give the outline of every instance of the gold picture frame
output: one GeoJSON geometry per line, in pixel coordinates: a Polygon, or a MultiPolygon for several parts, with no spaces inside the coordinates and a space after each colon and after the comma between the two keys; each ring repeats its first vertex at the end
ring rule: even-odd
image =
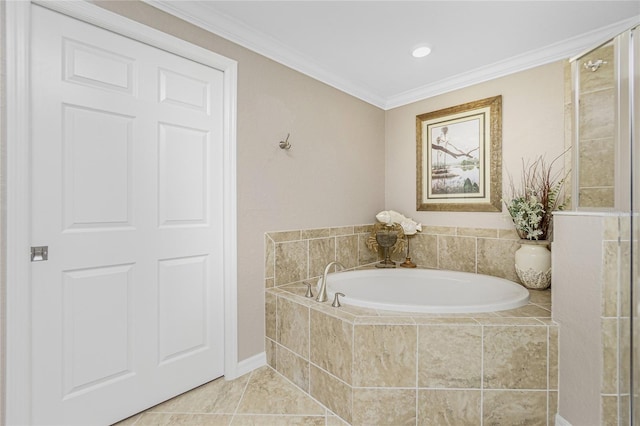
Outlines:
{"type": "Polygon", "coordinates": [[[502,96],[496,96],[416,116],[417,164],[417,211],[450,211],[495,212],[501,211],[502,171],[502,96]]]}

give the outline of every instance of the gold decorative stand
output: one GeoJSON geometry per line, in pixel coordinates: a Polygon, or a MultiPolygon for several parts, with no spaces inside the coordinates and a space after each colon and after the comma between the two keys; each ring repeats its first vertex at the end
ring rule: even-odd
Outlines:
{"type": "Polygon", "coordinates": [[[406,238],[407,245],[407,249],[406,258],[404,262],[400,264],[401,267],[410,268],[415,268],[418,266],[413,262],[411,261],[410,252],[410,245],[409,243],[411,235],[406,235],[407,239],[406,238]]]}

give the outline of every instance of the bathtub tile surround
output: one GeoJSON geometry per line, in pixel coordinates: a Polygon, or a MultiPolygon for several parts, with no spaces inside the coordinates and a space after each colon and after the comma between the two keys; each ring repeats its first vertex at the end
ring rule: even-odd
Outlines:
{"type": "Polygon", "coordinates": [[[438,269],[455,270],[465,272],[476,272],[477,260],[477,237],[451,236],[442,235],[438,237],[438,269]]]}
{"type": "Polygon", "coordinates": [[[308,307],[294,301],[289,300],[285,297],[278,297],[277,302],[277,310],[280,314],[276,318],[276,337],[277,341],[297,354],[307,359],[309,358],[309,311],[308,307]]]}
{"type": "Polygon", "coordinates": [[[421,267],[430,268],[438,268],[438,235],[432,234],[419,233],[412,236],[410,240],[410,254],[413,262],[420,265],[421,267]]]}
{"type": "MultiPolygon", "coordinates": [[[[549,330],[549,348],[548,348],[550,360],[556,360],[556,362],[550,362],[548,366],[549,368],[549,381],[548,385],[549,389],[558,389],[558,370],[559,366],[557,361],[558,359],[559,327],[550,327],[549,330]]],[[[557,413],[557,397],[555,399],[556,408],[549,414],[557,413]]]]}
{"type": "Polygon", "coordinates": [[[502,391],[490,390],[484,392],[483,396],[484,400],[483,405],[483,425],[543,425],[547,424],[548,420],[547,411],[539,409],[547,404],[547,396],[544,392],[528,391],[502,391]],[[523,419],[522,412],[527,413],[526,419],[523,419]]]}
{"type": "Polygon", "coordinates": [[[452,389],[459,388],[463,389],[467,388],[480,389],[482,380],[482,330],[477,324],[469,325],[444,326],[440,325],[421,325],[418,329],[418,350],[420,354],[418,361],[418,386],[426,388],[447,388],[452,389]]]}
{"type": "Polygon", "coordinates": [[[330,261],[339,260],[347,269],[376,262],[376,255],[366,248],[365,242],[369,235],[372,226],[351,226],[347,227],[314,229],[298,231],[287,231],[267,233],[265,237],[265,288],[289,284],[320,276],[324,268],[330,261]]]}
{"type": "MultiPolygon", "coordinates": [[[[557,326],[550,318],[550,312],[532,303],[525,308],[536,307],[541,317],[520,317],[521,308],[503,312],[501,317],[496,313],[456,315],[398,313],[361,308],[351,312],[347,309],[337,309],[304,297],[305,287],[299,283],[266,290],[269,294],[288,303],[269,303],[267,310],[277,309],[275,313],[269,311],[267,318],[278,327],[282,323],[278,317],[292,318],[291,314],[279,309],[294,309],[296,321],[308,317],[308,324],[295,323],[295,329],[305,327],[310,331],[309,358],[297,355],[292,369],[290,354],[297,350],[298,343],[268,338],[267,351],[276,350],[276,354],[266,354],[271,366],[349,423],[355,425],[387,424],[400,425],[529,424],[546,425],[555,413],[557,393],[557,326]],[[308,370],[308,383],[300,383],[306,376],[308,370]],[[299,314],[299,310],[307,310],[309,315],[299,314]],[[306,371],[294,373],[298,367],[306,371]]],[[[543,304],[549,304],[550,294],[546,291],[535,293],[533,299],[543,304]]]]}
{"type": "Polygon", "coordinates": [[[549,329],[541,327],[532,327],[495,326],[484,329],[484,366],[483,373],[484,385],[493,389],[539,389],[547,387],[548,374],[547,349],[549,329]]]}
{"type": "Polygon", "coordinates": [[[308,240],[309,262],[309,275],[314,276],[321,276],[326,265],[332,261],[335,257],[337,238],[317,238],[308,240]]]}
{"type": "MultiPolygon", "coordinates": [[[[353,367],[353,377],[352,386],[357,387],[393,387],[398,388],[415,387],[416,379],[416,357],[417,331],[414,325],[385,324],[377,325],[365,325],[359,324],[354,327],[354,353],[353,360],[347,360],[353,367]],[[385,354],[381,358],[380,354],[385,354]]],[[[324,323],[324,318],[320,319],[324,323]]]]}
{"type": "MultiPolygon", "coordinates": [[[[361,225],[334,228],[273,232],[267,233],[265,237],[265,288],[296,283],[321,276],[324,266],[331,261],[337,260],[350,269],[374,263],[380,258],[366,247],[366,240],[370,234],[373,225],[361,225]]],[[[412,260],[421,267],[487,274],[519,282],[514,265],[515,251],[519,248],[518,237],[515,230],[423,226],[423,231],[411,237],[410,247],[412,260]]],[[[406,252],[393,254],[392,259],[397,262],[405,261],[406,252]]]]}
{"type": "Polygon", "coordinates": [[[308,277],[308,256],[309,246],[307,240],[299,241],[294,241],[284,242],[276,245],[275,256],[275,265],[278,268],[275,275],[275,285],[277,286],[292,282],[298,282],[308,277]]]}
{"type": "Polygon", "coordinates": [[[280,374],[288,378],[292,382],[306,392],[309,392],[309,364],[307,360],[297,355],[283,346],[275,346],[276,353],[275,354],[277,359],[280,359],[279,370],[280,374]]]}
{"type": "MultiPolygon", "coordinates": [[[[421,314],[381,311],[346,305],[338,309],[305,297],[306,281],[315,285],[327,262],[338,260],[350,269],[370,265],[380,259],[364,245],[372,226],[358,226],[268,233],[265,239],[265,267],[266,349],[268,363],[277,371],[350,424],[436,425],[552,424],[557,407],[558,371],[557,367],[558,327],[551,319],[550,291],[532,291],[529,305],[508,311],[473,314],[421,314]]],[[[517,233],[509,230],[437,227],[425,227],[411,239],[411,257],[419,266],[482,273],[517,280],[513,260],[515,251],[519,248],[517,233]]],[[[406,253],[394,254],[394,261],[403,261],[406,253]]]]}
{"type": "Polygon", "coordinates": [[[310,315],[310,330],[311,336],[310,357],[310,361],[317,365],[324,370],[332,372],[337,378],[347,383],[352,383],[352,364],[348,361],[353,359],[353,328],[346,322],[338,318],[328,316],[321,312],[315,310],[311,310],[310,315]]]}
{"type": "Polygon", "coordinates": [[[309,394],[323,404],[329,409],[347,422],[352,422],[353,393],[351,386],[325,371],[310,363],[310,389],[309,394]]]}
{"type": "Polygon", "coordinates": [[[516,282],[520,282],[514,267],[514,257],[515,253],[520,247],[519,239],[512,239],[478,238],[477,243],[477,273],[501,277],[516,282]]]}
{"type": "Polygon", "coordinates": [[[357,425],[414,425],[416,422],[416,389],[365,388],[354,388],[352,424],[357,425]]]}
{"type": "Polygon", "coordinates": [[[480,424],[481,414],[481,390],[444,390],[420,389],[418,397],[418,416],[421,420],[421,424],[432,425],[446,425],[475,426],[480,424]]]}

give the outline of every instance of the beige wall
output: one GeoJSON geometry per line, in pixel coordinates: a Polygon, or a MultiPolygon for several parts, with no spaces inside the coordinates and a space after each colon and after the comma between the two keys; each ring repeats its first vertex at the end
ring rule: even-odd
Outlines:
{"type": "Polygon", "coordinates": [[[560,325],[559,364],[559,390],[558,413],[573,425],[582,425],[599,424],[601,414],[600,409],[602,366],[602,340],[599,332],[601,325],[601,306],[602,300],[601,285],[603,252],[602,245],[604,230],[603,217],[594,215],[577,215],[569,213],[554,216],[554,225],[556,238],[552,245],[553,263],[564,267],[554,267],[553,274],[552,312],[553,318],[560,325]]]}
{"type": "Polygon", "coordinates": [[[238,210],[238,273],[239,361],[264,351],[264,232],[276,230],[336,226],[371,222],[376,212],[384,208],[384,111],[223,39],[140,2],[118,1],[96,2],[103,7],[238,61],[237,176],[238,210]],[[278,148],[278,142],[286,137],[288,132],[293,148],[288,152],[278,148]]]}
{"type": "Polygon", "coordinates": [[[513,224],[501,213],[431,212],[417,212],[416,207],[416,144],[415,123],[417,115],[502,94],[503,110],[502,122],[503,187],[508,186],[507,171],[515,177],[519,176],[522,158],[532,159],[544,153],[549,161],[564,151],[564,106],[563,62],[556,62],[407,105],[387,111],[385,132],[386,136],[386,208],[399,211],[419,222],[430,226],[474,227],[510,229],[513,224]]]}
{"type": "Polygon", "coordinates": [[[488,82],[385,112],[288,68],[140,2],[105,2],[96,2],[103,7],[238,61],[238,124],[237,135],[239,360],[263,352],[264,320],[263,290],[264,286],[264,232],[279,230],[341,226],[372,222],[374,214],[385,208],[398,210],[426,224],[441,226],[481,227],[509,229],[512,225],[500,213],[443,213],[415,211],[415,115],[499,94],[503,96],[503,154],[505,166],[517,172],[521,156],[532,157],[545,152],[552,156],[561,153],[563,144],[562,65],[556,63],[488,82]],[[278,142],[291,132],[292,151],[279,150],[278,142]]]}

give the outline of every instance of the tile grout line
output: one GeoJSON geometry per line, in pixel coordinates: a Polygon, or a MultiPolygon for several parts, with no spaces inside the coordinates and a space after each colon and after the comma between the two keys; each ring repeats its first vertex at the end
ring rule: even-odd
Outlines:
{"type": "Polygon", "coordinates": [[[415,393],[415,416],[416,422],[414,423],[418,426],[419,422],[418,414],[419,400],[419,363],[420,349],[419,351],[420,343],[420,324],[416,324],[416,356],[415,369],[416,373],[415,386],[416,386],[415,393]]]}
{"type": "Polygon", "coordinates": [[[275,336],[273,350],[275,353],[271,354],[275,359],[274,364],[275,362],[275,367],[277,370],[278,362],[278,351],[277,346],[279,342],[280,327],[279,326],[279,311],[278,307],[279,303],[279,296],[280,295],[276,294],[275,309],[275,336]]]}
{"type": "MultiPolygon", "coordinates": [[[[310,396],[311,394],[311,338],[312,340],[311,333],[311,310],[310,305],[307,309],[307,319],[308,339],[306,359],[307,359],[307,367],[308,373],[307,375],[308,379],[308,389],[305,393],[310,396]]],[[[326,423],[326,406],[325,408],[325,425],[326,423]]]]}
{"type": "MultiPolygon", "coordinates": [[[[201,415],[220,416],[220,415],[227,416],[232,416],[234,413],[222,412],[213,412],[193,410],[191,411],[168,411],[161,410],[159,411],[153,411],[147,412],[150,414],[167,414],[172,415],[176,414],[183,415],[188,414],[186,415],[193,414],[201,415]]],[[[147,413],[146,411],[140,414],[147,413]]]]}
{"type": "MultiPolygon", "coordinates": [[[[325,417],[325,415],[319,414],[311,414],[289,413],[243,413],[238,415],[249,417],[254,416],[254,417],[258,416],[271,417],[325,417]]],[[[207,414],[216,415],[215,413],[202,413],[207,414]]]]}
{"type": "Polygon", "coordinates": [[[273,278],[273,288],[276,288],[276,270],[277,260],[276,262],[277,254],[277,246],[274,240],[269,236],[271,247],[272,245],[272,253],[273,257],[271,261],[272,263],[271,267],[273,272],[272,274],[273,278]]]}
{"type": "MultiPolygon", "coordinates": [[[[622,249],[623,240],[622,237],[623,231],[621,218],[619,215],[616,221],[618,227],[616,249],[616,282],[615,289],[616,293],[615,322],[616,335],[615,344],[616,351],[615,362],[616,405],[616,409],[619,419],[621,410],[620,406],[622,381],[621,378],[621,349],[620,345],[621,327],[621,318],[625,312],[622,312],[622,305],[623,301],[622,296],[622,274],[623,266],[622,262],[623,256],[622,249]]],[[[600,326],[602,334],[604,320],[603,315],[601,315],[601,324],[600,326]]],[[[603,405],[602,400],[603,387],[601,384],[601,391],[600,404],[603,405]]],[[[604,311],[602,314],[606,314],[604,311]]]]}
{"type": "Polygon", "coordinates": [[[144,415],[144,412],[140,412],[142,413],[139,413],[138,417],[133,423],[131,426],[135,426],[140,420],[144,415]]]}
{"type": "Polygon", "coordinates": [[[477,275],[478,271],[478,242],[479,238],[477,237],[475,237],[475,249],[474,253],[475,257],[474,260],[474,264],[475,268],[474,271],[477,275]]]}
{"type": "Polygon", "coordinates": [[[305,248],[306,256],[306,269],[305,273],[306,279],[309,279],[310,275],[310,269],[311,271],[310,264],[311,262],[310,245],[309,239],[305,239],[307,240],[302,240],[305,242],[306,250],[305,248]]]}
{"type": "Polygon", "coordinates": [[[248,378],[242,393],[234,410],[229,424],[232,424],[234,420],[240,405],[243,399],[248,388],[250,382],[253,377],[255,370],[254,370],[250,372],[249,378],[248,378]]]}
{"type": "MultiPolygon", "coordinates": [[[[547,328],[547,426],[553,426],[550,421],[551,415],[554,414],[550,412],[551,408],[550,404],[551,390],[550,388],[551,384],[550,376],[551,372],[551,340],[552,338],[551,325],[548,325],[547,328]]],[[[557,402],[555,405],[557,406],[557,402]]]]}
{"type": "MultiPolygon", "coordinates": [[[[280,377],[288,383],[305,394],[305,396],[315,402],[325,410],[325,417],[328,417],[327,412],[329,412],[338,417],[340,417],[332,411],[325,405],[323,403],[308,392],[303,389],[283,374],[275,369],[268,365],[267,367],[276,373],[280,377]]],[[[309,416],[320,417],[323,415],[311,414],[301,414],[287,414],[290,416],[309,416]]],[[[288,415],[286,414],[270,414],[273,415],[288,415]]],[[[323,369],[317,366],[316,366],[318,369],[323,369]]],[[[341,417],[339,418],[344,421],[341,417]]],[[[311,361],[308,362],[311,364],[311,361]]]]}
{"type": "Polygon", "coordinates": [[[485,387],[484,378],[485,377],[484,372],[484,368],[485,362],[484,358],[485,354],[485,326],[481,324],[481,375],[480,380],[481,378],[480,394],[481,398],[480,399],[480,426],[484,426],[484,391],[485,387]]]}
{"type": "Polygon", "coordinates": [[[351,417],[351,423],[353,423],[353,403],[354,397],[353,399],[354,393],[353,388],[354,388],[353,384],[355,379],[355,367],[354,369],[356,355],[355,336],[356,331],[356,327],[355,323],[351,323],[352,331],[352,344],[351,353],[352,357],[351,364],[351,373],[350,384],[347,385],[350,387],[351,397],[351,405],[350,409],[351,417]]]}

